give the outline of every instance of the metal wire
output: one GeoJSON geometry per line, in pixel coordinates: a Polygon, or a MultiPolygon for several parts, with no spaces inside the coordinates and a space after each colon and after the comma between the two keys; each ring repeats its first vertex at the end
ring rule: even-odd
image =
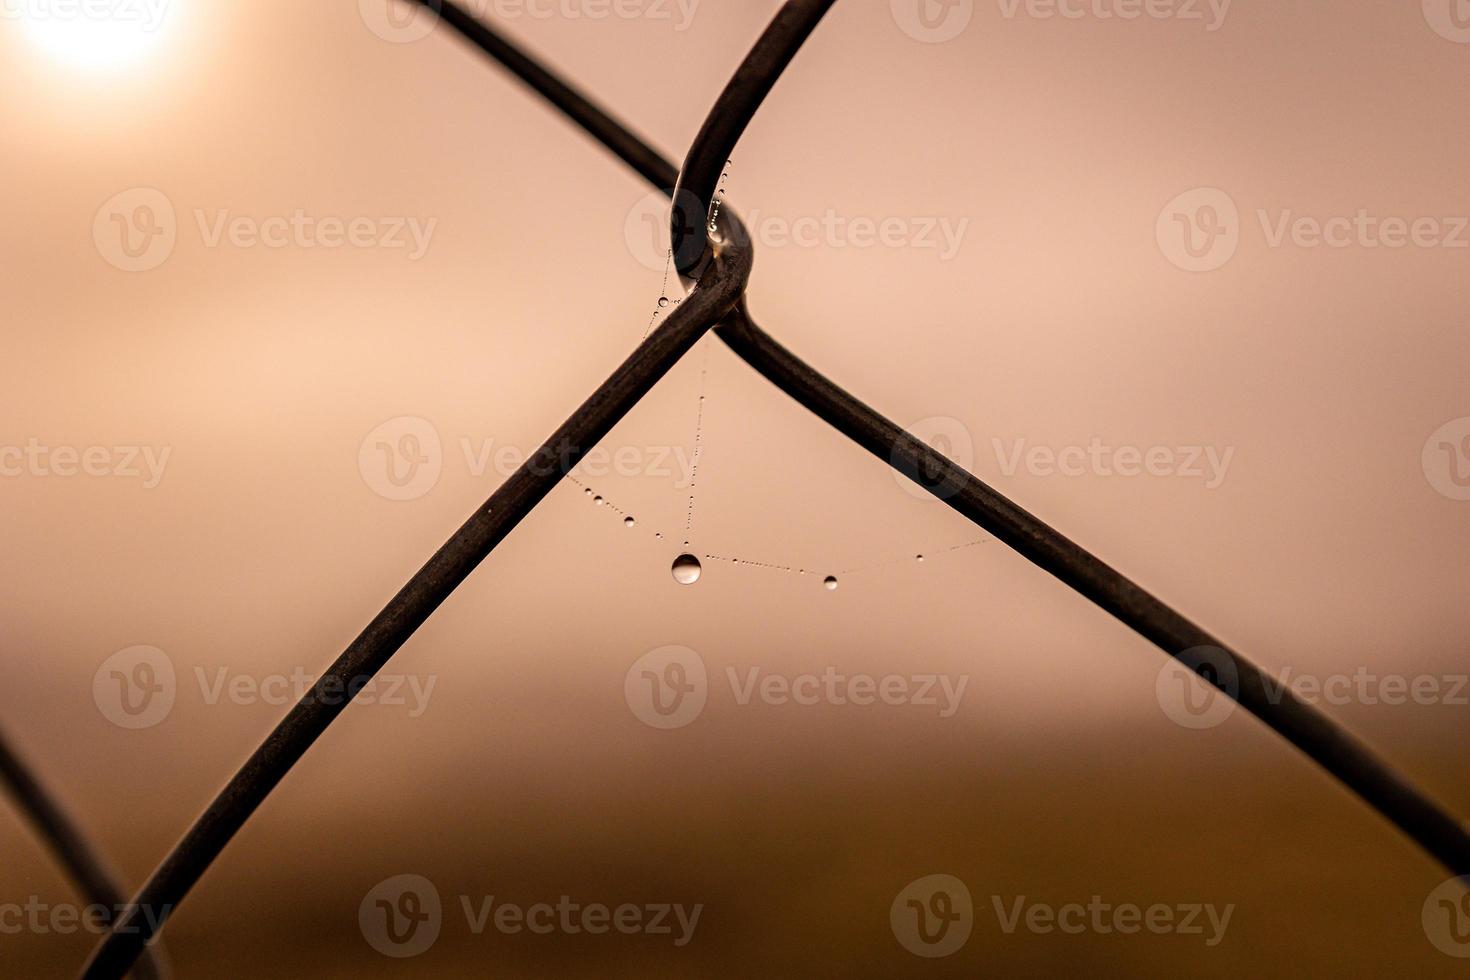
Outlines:
{"type": "MultiPolygon", "coordinates": [[[[719,245],[699,244],[699,256],[679,262],[681,270],[707,265],[693,294],[407,585],[257,751],[155,873],[88,963],[85,977],[121,977],[147,939],[134,909],[174,907],[284,775],[343,709],[344,698],[326,699],[323,685],[365,684],[497,544],[710,326],[746,362],[818,416],[1180,661],[1255,714],[1354,791],[1456,874],[1470,873],[1470,836],[1448,813],[1329,718],[1290,694],[1272,695],[1265,673],[1147,592],[837,386],[765,334],[751,319],[742,299],[752,260],[744,230],[730,209],[722,209],[719,245]],[[1201,647],[1217,649],[1239,680],[1229,683],[1191,652],[1201,647]]],[[[444,21],[531,86],[659,188],[677,197],[686,192],[706,208],[724,160],[763,99],[833,0],[790,0],[783,7],[722,96],[691,150],[675,191],[671,164],[594,103],[451,0],[411,0],[437,10],[444,21]]],[[[680,216],[676,201],[674,234],[688,236],[688,214],[680,216]]]]}
{"type": "MultiPolygon", "coordinates": [[[[121,978],[147,941],[176,909],[194,884],[273,789],[356,695],[496,546],[738,300],[750,275],[751,256],[748,250],[727,247],[680,306],[492,496],[409,581],[293,709],[225,787],[158,868],[92,954],[83,976],[121,978]]],[[[734,214],[724,218],[735,241],[745,238],[734,214]]]]}
{"type": "MultiPolygon", "coordinates": [[[[743,303],[714,331],[734,352],[775,385],[838,430],[1159,647],[1246,708],[1342,782],[1458,876],[1470,872],[1470,835],[1456,818],[1340,726],[1279,683],[1268,684],[1268,674],[1124,576],[838,386],[757,327],[743,303]]],[[[727,153],[727,129],[707,123],[691,150],[679,186],[699,192],[714,188],[727,153]]],[[[809,34],[831,2],[791,2],[781,9],[771,30],[809,34]]],[[[785,37],[771,39],[769,30],[755,49],[785,51],[785,37]]],[[[624,130],[618,139],[638,142],[640,156],[655,152],[624,130]]],[[[731,85],[753,86],[742,74],[755,56],[754,51],[731,85]]],[[[778,75],[782,67],[767,63],[765,69],[778,75]]],[[[601,125],[618,125],[606,117],[601,125]]]]}
{"type": "MultiPolygon", "coordinates": [[[[78,825],[46,789],[21,757],[4,732],[0,729],[0,777],[18,808],[45,842],[80,894],[88,904],[105,907],[109,917],[117,913],[125,901],[126,894],[108,863],[89,842],[78,825]]],[[[165,959],[158,947],[147,948],[133,973],[140,980],[162,980],[167,977],[165,959]]]]}
{"type": "Polygon", "coordinates": [[[690,148],[676,186],[671,217],[671,245],[677,269],[683,277],[694,276],[709,254],[710,238],[706,226],[720,177],[738,140],[795,55],[836,0],[790,0],[782,6],[722,92],[690,148]],[[693,209],[693,215],[684,214],[685,207],[693,209]]]}

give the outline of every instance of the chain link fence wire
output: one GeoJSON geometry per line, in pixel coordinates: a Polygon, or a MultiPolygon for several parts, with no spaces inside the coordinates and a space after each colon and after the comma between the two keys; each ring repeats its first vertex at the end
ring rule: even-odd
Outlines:
{"type": "MultiPolygon", "coordinates": [[[[716,102],[680,170],[601,107],[453,0],[401,0],[424,6],[478,49],[498,62],[672,199],[671,258],[693,290],[680,305],[398,593],[299,702],[212,802],[115,921],[83,969],[87,978],[121,978],[137,963],[173,911],[259,806],[342,710],[480,563],[709,330],[769,381],[840,432],[1123,623],[1254,714],[1370,805],[1456,875],[1470,874],[1470,835],[1458,820],[1350,733],[1154,596],[835,384],[774,340],[753,321],[744,299],[753,259],[748,233],[731,208],[709,218],[720,174],[750,120],[835,0],[787,0],[716,102]]],[[[0,774],[86,893],[117,892],[83,839],[0,741],[0,774]]]]}
{"type": "MultiPolygon", "coordinates": [[[[4,731],[0,729],[0,778],[17,807],[41,837],[80,895],[89,905],[102,907],[109,918],[124,906],[127,894],[119,883],[120,879],[53,794],[43,785],[4,731]]],[[[168,980],[166,958],[158,943],[144,950],[133,971],[137,980],[168,980]]]]}

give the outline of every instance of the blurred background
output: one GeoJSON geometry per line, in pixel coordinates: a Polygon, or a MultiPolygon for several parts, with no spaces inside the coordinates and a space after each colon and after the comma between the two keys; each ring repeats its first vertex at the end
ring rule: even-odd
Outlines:
{"type": "MultiPolygon", "coordinates": [[[[1459,976],[1470,948],[1429,913],[1447,872],[1245,712],[1199,714],[1156,649],[832,432],[708,337],[496,552],[391,662],[379,698],[345,711],[202,880],[165,932],[177,975],[1048,976],[1078,968],[1099,976],[1459,976]],[[559,902],[701,909],[693,933],[499,929],[482,909],[559,902]],[[1079,905],[1230,909],[1227,929],[1045,929],[1046,911],[1079,905]],[[443,905],[430,943],[385,955],[375,896],[407,874],[443,905]],[[907,894],[934,874],[951,878],[959,946],[938,958],[901,928],[907,894]],[[676,719],[650,713],[644,668],[662,677],[673,656],[704,701],[676,719]],[[779,693],[809,675],[840,678],[803,704],[779,693]],[[697,584],[677,584],[669,566],[685,550],[704,561],[697,584]],[[896,675],[893,704],[844,697],[896,675]]],[[[1444,4],[910,2],[837,4],[737,147],[724,186],[758,237],[751,309],[772,335],[1275,674],[1327,685],[1318,702],[1458,813],[1470,813],[1465,575],[1470,558],[1470,275],[1464,93],[1470,11],[1444,4]]],[[[288,709],[292,679],[320,673],[430,554],[641,340],[667,295],[650,189],[503,72],[397,0],[109,0],[107,24],[59,1],[13,0],[0,22],[4,386],[0,386],[0,724],[135,887],[288,709]],[[158,699],[125,690],[147,665],[158,699]]],[[[471,3],[678,159],[777,4],[704,1],[497,3],[471,3]]],[[[13,806],[0,807],[0,907],[76,905],[78,898],[13,806]]],[[[15,976],[70,977],[96,937],[32,926],[0,935],[0,966],[15,976]]]]}

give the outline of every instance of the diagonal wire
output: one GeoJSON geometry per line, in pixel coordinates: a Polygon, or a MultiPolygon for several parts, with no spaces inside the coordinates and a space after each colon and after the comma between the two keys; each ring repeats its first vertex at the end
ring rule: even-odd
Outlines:
{"type": "MultiPolygon", "coordinates": [[[[1445,812],[1323,715],[1291,695],[1269,698],[1264,673],[1233,653],[1222,651],[1241,674],[1239,689],[1191,662],[1188,649],[1214,639],[1088,553],[837,387],[759,330],[740,302],[752,263],[743,227],[727,208],[721,246],[700,245],[702,255],[713,258],[693,294],[420,571],[277,728],[169,855],[95,952],[84,973],[89,977],[120,977],[151,935],[151,921],[140,910],[171,911],[279,781],[346,705],[338,686],[354,691],[371,677],[595,442],[693,345],[714,320],[723,320],[716,332],[742,357],[815,413],[1146,637],[1247,707],[1362,796],[1456,873],[1470,872],[1470,838],[1445,812]]],[[[580,123],[648,178],[673,193],[657,154],[595,105],[450,0],[414,0],[440,11],[445,20],[580,123]]],[[[797,48],[791,32],[809,33],[834,0],[790,0],[735,77],[748,68],[773,73],[748,91],[762,99],[797,48]]],[[[755,109],[736,105],[736,125],[709,121],[692,151],[690,161],[725,160],[755,109]]],[[[683,174],[683,190],[698,200],[697,189],[718,181],[718,167],[713,177],[702,170],[683,174]]],[[[675,234],[691,216],[675,201],[675,234]]]]}
{"type": "MultiPolygon", "coordinates": [[[[212,802],[148,880],[91,955],[83,976],[120,978],[203,873],[280,781],[356,695],[494,548],[737,301],[749,276],[751,257],[748,251],[726,247],[685,301],[491,497],[409,581],[289,713],[212,802]]],[[[727,227],[734,233],[739,220],[730,214],[727,227]]]]}
{"type": "MultiPolygon", "coordinates": [[[[1470,874],[1470,837],[1462,823],[1350,733],[1279,683],[1272,683],[1264,671],[1085,550],[830,381],[758,328],[743,303],[714,332],[737,354],[772,383],[828,423],[1150,641],[1250,711],[1330,773],[1457,875],[1470,874]]],[[[725,159],[724,151],[695,142],[678,186],[706,202],[725,159]]],[[[626,162],[646,161],[658,153],[603,113],[590,133],[620,127],[608,147],[626,162]]],[[[497,46],[513,46],[470,17],[478,31],[464,35],[498,61],[497,46]],[[479,44],[486,34],[496,38],[497,47],[479,44]]],[[[552,103],[577,121],[598,109],[588,101],[567,106],[553,98],[552,103]]],[[[646,166],[652,183],[662,186],[670,166],[646,166]]],[[[797,6],[812,12],[818,4],[787,3],[777,20],[797,6]]],[[[710,122],[700,137],[714,142],[710,122]]],[[[517,60],[501,63],[518,75],[517,60]]],[[[446,13],[457,5],[444,0],[446,13]]],[[[518,60],[531,60],[517,50],[518,60]]]]}
{"type": "MultiPolygon", "coordinates": [[[[108,863],[86,838],[81,829],[20,756],[4,732],[0,730],[0,777],[18,807],[41,837],[87,903],[104,907],[109,918],[123,906],[126,894],[118,883],[119,879],[108,863]]],[[[133,973],[139,980],[162,980],[168,975],[160,950],[155,945],[144,952],[133,973]]]]}

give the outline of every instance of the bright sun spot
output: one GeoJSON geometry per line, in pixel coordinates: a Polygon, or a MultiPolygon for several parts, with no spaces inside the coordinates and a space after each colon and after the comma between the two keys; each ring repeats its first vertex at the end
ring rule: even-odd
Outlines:
{"type": "Polygon", "coordinates": [[[20,17],[31,39],[56,58],[74,67],[89,70],[118,69],[138,63],[158,46],[167,30],[175,0],[0,0],[0,8],[7,18],[20,17]]]}

